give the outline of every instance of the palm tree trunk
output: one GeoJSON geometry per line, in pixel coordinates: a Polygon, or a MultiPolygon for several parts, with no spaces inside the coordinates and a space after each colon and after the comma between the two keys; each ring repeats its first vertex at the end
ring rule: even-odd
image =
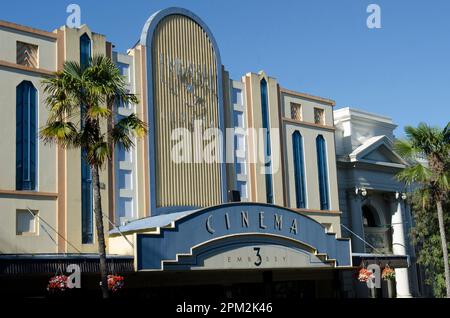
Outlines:
{"type": "Polygon", "coordinates": [[[109,298],[109,293],[107,281],[107,274],[106,251],[106,247],[104,233],[103,220],[103,216],[101,202],[100,184],[99,177],[99,168],[96,164],[91,167],[92,171],[92,176],[94,195],[94,209],[96,224],[96,228],[100,263],[101,285],[102,295],[104,299],[109,298]]]}
{"type": "Polygon", "coordinates": [[[447,298],[450,298],[450,271],[449,267],[448,250],[446,237],[445,230],[443,212],[442,201],[438,200],[437,201],[437,207],[439,226],[442,247],[443,253],[444,264],[445,274],[446,292],[447,298]]]}

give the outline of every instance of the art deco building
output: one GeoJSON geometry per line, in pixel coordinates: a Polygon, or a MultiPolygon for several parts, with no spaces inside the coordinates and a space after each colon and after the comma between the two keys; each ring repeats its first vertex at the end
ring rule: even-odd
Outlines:
{"type": "Polygon", "coordinates": [[[410,296],[417,282],[411,279],[413,248],[396,248],[407,240],[409,209],[400,199],[404,188],[392,179],[393,174],[407,164],[391,150],[393,123],[383,117],[346,109],[333,112],[334,100],[285,89],[278,80],[263,72],[246,74],[233,80],[222,63],[219,47],[207,25],[192,12],[178,8],[168,8],[152,15],[144,25],[139,42],[125,53],[113,52],[113,34],[106,36],[92,32],[86,24],[75,30],[64,26],[51,33],[2,21],[0,25],[0,72],[1,108],[0,199],[0,275],[16,293],[24,293],[16,287],[18,281],[29,279],[28,294],[45,294],[46,281],[54,272],[65,271],[68,264],[77,264],[81,267],[82,289],[94,292],[99,284],[90,171],[80,151],[42,143],[38,129],[45,124],[49,114],[40,80],[62,69],[65,61],[88,63],[90,57],[100,54],[110,57],[121,71],[130,93],[138,95],[139,103],[114,105],[115,121],[134,112],[149,125],[149,133],[145,138],[136,140],[136,147],[128,151],[116,146],[113,159],[101,172],[101,190],[107,241],[109,270],[125,275],[128,293],[161,295],[179,293],[202,294],[205,289],[219,296],[271,295],[275,297],[346,297],[367,296],[367,286],[357,284],[351,274],[362,264],[377,262],[383,266],[390,264],[397,269],[397,296],[410,296]],[[365,130],[371,121],[375,123],[372,131],[365,130]],[[374,226],[389,225],[384,230],[374,226]]]}

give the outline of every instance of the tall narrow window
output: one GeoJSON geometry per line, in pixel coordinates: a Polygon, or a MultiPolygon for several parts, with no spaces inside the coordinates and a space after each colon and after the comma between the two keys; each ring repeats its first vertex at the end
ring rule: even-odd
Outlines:
{"type": "MultiPolygon", "coordinates": [[[[82,213],[82,244],[88,244],[93,243],[93,198],[92,179],[92,175],[90,167],[86,160],[86,149],[81,149],[81,171],[82,181],[81,185],[82,213]]],[[[88,66],[91,58],[91,41],[88,35],[85,33],[80,38],[80,65],[83,69],[88,66]]],[[[83,106],[81,112],[81,116],[84,116],[83,106]]]]}
{"type": "Polygon", "coordinates": [[[265,161],[265,175],[266,195],[266,199],[267,203],[273,203],[273,197],[272,174],[271,159],[271,155],[270,124],[269,117],[268,98],[267,81],[263,78],[260,83],[261,93],[262,117],[262,127],[265,133],[264,155],[265,161]]]}
{"type": "Polygon", "coordinates": [[[298,131],[294,132],[292,139],[294,162],[295,189],[296,195],[296,208],[306,208],[305,191],[304,168],[303,153],[303,146],[302,137],[300,133],[298,131]]]}
{"type": "Polygon", "coordinates": [[[317,156],[318,170],[319,181],[320,203],[320,210],[329,210],[329,203],[328,182],[327,159],[326,150],[326,146],[324,137],[320,134],[316,139],[317,156]]]}
{"type": "Polygon", "coordinates": [[[91,58],[91,41],[89,37],[85,32],[80,38],[80,64],[83,68],[84,67],[88,66],[90,58],[91,58]]]}
{"type": "Polygon", "coordinates": [[[22,81],[16,88],[16,190],[36,190],[36,158],[37,120],[36,116],[37,102],[37,91],[30,81],[22,81]]]}

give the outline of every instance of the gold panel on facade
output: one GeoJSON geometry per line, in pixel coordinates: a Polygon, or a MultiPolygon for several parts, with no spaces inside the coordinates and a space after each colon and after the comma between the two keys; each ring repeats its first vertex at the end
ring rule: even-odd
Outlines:
{"type": "MultiPolygon", "coordinates": [[[[194,134],[194,124],[196,120],[201,122],[201,130],[219,127],[219,116],[216,57],[213,46],[207,35],[197,23],[187,17],[179,15],[172,15],[163,19],[158,25],[154,34],[152,50],[154,102],[156,179],[156,207],[185,206],[209,206],[221,204],[221,180],[220,163],[206,163],[202,161],[195,163],[175,163],[171,157],[172,148],[177,142],[170,139],[175,128],[186,128],[191,134],[191,144],[201,139],[194,134]]],[[[202,150],[211,141],[201,141],[202,150]]],[[[192,148],[192,158],[194,161],[194,148],[192,148]]]]}

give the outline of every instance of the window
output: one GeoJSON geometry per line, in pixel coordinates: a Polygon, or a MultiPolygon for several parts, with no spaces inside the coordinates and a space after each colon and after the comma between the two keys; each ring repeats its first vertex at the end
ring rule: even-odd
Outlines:
{"type": "MultiPolygon", "coordinates": [[[[121,107],[127,109],[132,109],[132,105],[129,101],[125,102],[122,100],[116,102],[117,107],[121,107]]],[[[130,94],[130,90],[126,89],[126,94],[130,94]]]]}
{"type": "MultiPolygon", "coordinates": [[[[90,167],[86,159],[87,153],[85,149],[81,149],[81,173],[82,179],[81,186],[82,232],[82,244],[89,244],[93,243],[93,199],[92,176],[90,167]]],[[[83,69],[89,65],[91,57],[91,41],[88,35],[85,33],[80,38],[80,64],[83,69]]]]}
{"type": "Polygon", "coordinates": [[[240,105],[242,106],[243,104],[242,91],[241,89],[233,88],[232,91],[232,104],[240,105]]]}
{"type": "Polygon", "coordinates": [[[237,175],[244,174],[245,176],[246,172],[245,165],[245,160],[243,158],[237,157],[236,158],[236,173],[237,175]]]}
{"type": "Polygon", "coordinates": [[[36,169],[37,153],[36,149],[37,141],[37,118],[36,114],[37,106],[37,91],[30,81],[22,81],[16,88],[16,190],[36,190],[36,169]]]}
{"type": "Polygon", "coordinates": [[[324,116],[324,109],[314,108],[314,118],[315,124],[325,125],[324,116]]]}
{"type": "Polygon", "coordinates": [[[241,200],[246,200],[247,198],[247,183],[242,181],[237,181],[237,190],[240,192],[241,200]]]}
{"type": "Polygon", "coordinates": [[[317,156],[318,170],[319,182],[320,204],[320,210],[329,210],[328,172],[327,171],[327,160],[325,138],[320,134],[316,139],[317,156]]]}
{"type": "Polygon", "coordinates": [[[132,182],[132,173],[131,171],[119,170],[119,188],[127,190],[131,190],[133,189],[132,182]]]}
{"type": "Polygon", "coordinates": [[[83,67],[87,67],[91,58],[91,41],[89,37],[85,32],[80,38],[80,65],[83,67]]]}
{"type": "Polygon", "coordinates": [[[124,218],[128,219],[133,218],[134,213],[133,208],[133,199],[131,198],[125,198],[121,197],[118,201],[118,209],[117,211],[119,219],[124,218]]]}
{"type": "Polygon", "coordinates": [[[37,218],[36,216],[38,212],[36,211],[31,211],[27,210],[17,210],[16,213],[16,235],[37,234],[38,234],[37,229],[37,218]]]}
{"type": "Polygon", "coordinates": [[[296,208],[306,208],[305,191],[304,169],[303,148],[303,143],[301,134],[297,131],[293,133],[292,141],[293,145],[294,167],[295,188],[296,198],[296,208]]]}
{"type": "Polygon", "coordinates": [[[243,128],[245,127],[244,122],[244,116],[243,112],[239,111],[235,111],[234,114],[234,126],[237,128],[243,128]]]}
{"type": "Polygon", "coordinates": [[[38,46],[36,45],[31,44],[18,41],[16,43],[16,62],[17,64],[35,68],[39,68],[38,57],[38,46]]]}
{"type": "Polygon", "coordinates": [[[130,82],[130,69],[128,64],[117,62],[117,67],[119,70],[122,76],[124,76],[126,82],[130,82]]]}
{"type": "Polygon", "coordinates": [[[266,195],[266,199],[267,203],[273,203],[272,175],[271,158],[270,124],[269,117],[269,111],[268,98],[267,83],[265,79],[263,78],[260,83],[261,96],[262,118],[262,127],[264,130],[266,135],[264,148],[265,154],[264,153],[265,163],[265,175],[266,195]]]}
{"type": "Polygon", "coordinates": [[[235,148],[236,146],[236,151],[240,151],[243,152],[245,151],[245,137],[244,135],[236,134],[236,141],[235,148]]]}
{"type": "Polygon", "coordinates": [[[301,108],[301,104],[291,103],[291,119],[301,121],[302,119],[301,108]]]}
{"type": "Polygon", "coordinates": [[[118,161],[131,162],[132,162],[132,149],[131,149],[127,151],[124,147],[124,146],[120,144],[120,145],[117,146],[117,151],[118,161]]]}

